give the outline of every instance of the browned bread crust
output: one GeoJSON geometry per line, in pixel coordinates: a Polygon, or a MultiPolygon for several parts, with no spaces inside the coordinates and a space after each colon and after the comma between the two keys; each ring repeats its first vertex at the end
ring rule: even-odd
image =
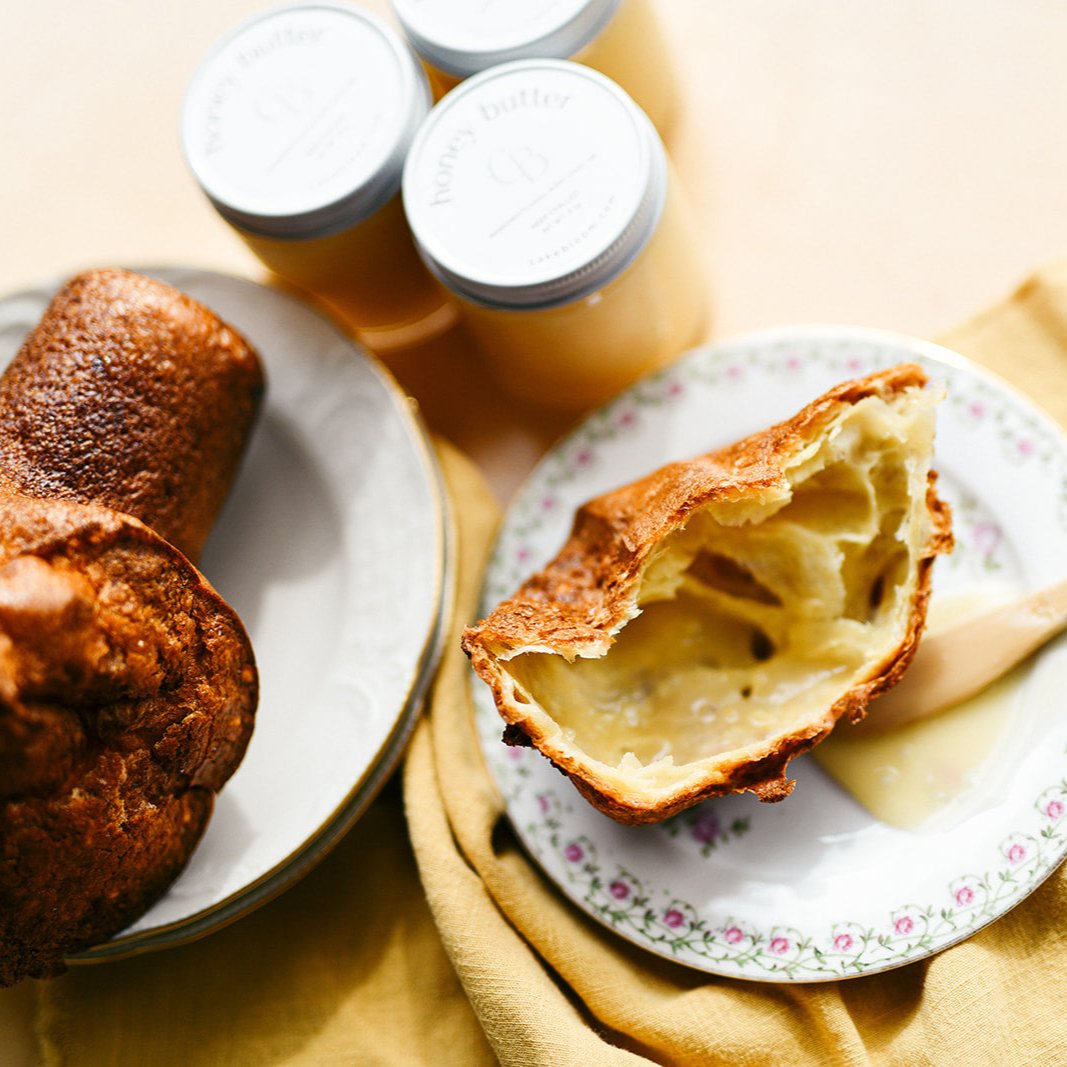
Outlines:
{"type": "Polygon", "coordinates": [[[181,871],[205,827],[216,792],[240,762],[252,730],[258,684],[252,650],[238,617],[181,554],[132,517],[96,506],[9,496],[0,498],[0,947],[0,983],[58,972],[63,956],[112,935],[143,912],[181,871]]]}
{"type": "Polygon", "coordinates": [[[758,503],[790,493],[790,467],[841,413],[872,396],[891,402],[908,390],[921,390],[927,379],[918,365],[906,364],[837,386],[785,421],[713,453],[669,465],[583,505],[576,513],[570,536],[555,558],[463,635],[462,643],[476,673],[489,685],[505,725],[505,742],[537,746],[590,802],[621,823],[658,822],[706,798],[750,790],[765,800],[780,800],[793,789],[785,774],[788,762],[827,736],[840,717],[860,718],[870,699],[894,685],[910,663],[925,620],[933,558],[952,547],[950,509],[936,496],[934,474],[924,477],[917,507],[925,513],[925,531],[913,534],[912,582],[894,643],[831,701],[814,711],[807,721],[772,738],[706,764],[670,786],[648,785],[642,777],[589,757],[578,738],[569,737],[554,708],[542,705],[517,665],[522,660],[552,659],[575,663],[608,655],[624,627],[638,615],[638,597],[645,574],[660,547],[705,509],[758,503]]]}
{"type": "Polygon", "coordinates": [[[168,284],[120,269],[97,269],[73,277],[57,295],[0,380],[0,468],[16,490],[29,495],[104,504],[137,517],[195,561],[229,491],[263,393],[263,375],[259,360],[245,339],[206,308],[168,284]]]}
{"type": "Polygon", "coordinates": [[[112,936],[144,912],[184,867],[209,818],[215,795],[240,763],[252,731],[259,686],[251,643],[237,616],[186,557],[196,554],[236,468],[264,385],[258,359],[246,343],[208,311],[160,283],[119,271],[99,271],[75,280],[60,293],[0,386],[0,984],[60,973],[65,956],[112,936]],[[117,504],[159,521],[185,544],[183,552],[117,504]],[[232,402],[236,425],[214,428],[232,402]],[[137,389],[147,393],[147,414],[136,411],[137,389]],[[50,465],[50,441],[58,452],[55,468],[50,465]],[[127,462],[123,440],[138,460],[127,462]]]}

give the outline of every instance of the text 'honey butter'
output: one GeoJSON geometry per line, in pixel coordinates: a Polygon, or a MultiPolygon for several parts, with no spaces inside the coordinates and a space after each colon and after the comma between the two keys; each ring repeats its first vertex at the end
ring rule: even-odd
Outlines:
{"type": "Polygon", "coordinates": [[[193,175],[220,215],[235,229],[258,258],[280,278],[326,303],[373,345],[437,330],[438,319],[455,319],[448,296],[427,272],[413,246],[400,201],[401,174],[412,138],[430,109],[431,97],[423,69],[398,34],[382,21],[353,5],[322,1],[286,5],[249,18],[221,40],[203,62],[188,88],[181,124],[185,154],[193,175]]]}
{"type": "Polygon", "coordinates": [[[546,408],[576,412],[600,403],[644,374],[670,362],[701,338],[705,321],[705,288],[692,230],[663,145],[649,119],[615,83],[594,70],[567,61],[533,60],[505,64],[468,79],[436,105],[414,141],[404,173],[403,203],[417,244],[429,267],[459,300],[464,322],[502,386],[514,396],[546,408]]]}

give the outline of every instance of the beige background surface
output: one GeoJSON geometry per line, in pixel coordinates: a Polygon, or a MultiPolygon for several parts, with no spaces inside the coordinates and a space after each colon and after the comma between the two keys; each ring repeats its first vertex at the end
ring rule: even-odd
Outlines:
{"type": "MultiPolygon", "coordinates": [[[[685,108],[671,147],[697,215],[714,307],[713,337],[784,323],[843,321],[935,336],[1004,294],[1036,266],[1067,255],[1067,77],[1067,4],[1055,0],[658,0],[685,87],[685,108]]],[[[211,211],[182,163],[176,122],[184,86],[208,46],[241,18],[266,6],[257,0],[84,0],[78,3],[0,1],[8,32],[0,77],[0,234],[0,293],[15,290],[89,266],[184,264],[261,277],[257,264],[211,211]]],[[[391,358],[396,374],[419,398],[429,423],[473,454],[504,498],[559,427],[544,425],[501,403],[469,354],[446,342],[391,358]]],[[[0,993],[0,1062],[33,1061],[21,1044],[25,989],[0,993]]]]}
{"type": "MultiPolygon", "coordinates": [[[[684,111],[670,144],[697,215],[713,302],[715,337],[782,323],[847,321],[933,336],[990,302],[1039,264],[1067,253],[1067,142],[1062,135],[1067,99],[1062,63],[1067,46],[1067,4],[1051,0],[658,0],[684,88],[684,111]]],[[[242,18],[269,5],[259,0],[87,0],[78,4],[0,2],[10,28],[0,82],[2,89],[0,195],[4,235],[0,292],[93,265],[189,264],[259,276],[258,264],[209,208],[183,164],[177,119],[185,85],[209,45],[242,18]]],[[[418,394],[430,422],[476,455],[502,496],[560,428],[531,422],[501,403],[473,360],[446,343],[393,360],[398,377],[418,394]]],[[[388,14],[387,0],[367,0],[367,7],[388,14]]]]}

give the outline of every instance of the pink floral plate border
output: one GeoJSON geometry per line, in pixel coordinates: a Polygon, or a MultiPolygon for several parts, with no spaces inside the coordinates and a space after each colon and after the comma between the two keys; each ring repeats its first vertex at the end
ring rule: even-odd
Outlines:
{"type": "MultiPolygon", "coordinates": [[[[1015,906],[1041,884],[1067,855],[1067,732],[1056,696],[1067,664],[1067,644],[1054,642],[1039,657],[1017,696],[1018,714],[1003,758],[984,770],[963,801],[912,834],[884,827],[804,760],[794,761],[798,791],[782,805],[760,805],[748,796],[708,802],[657,827],[621,827],[593,810],[537,753],[501,745],[500,722],[486,688],[471,676],[480,744],[519,840],[551,881],[579,908],[623,938],[659,955],[705,972],[761,981],[823,981],[871,974],[923,958],[968,937],[1015,906]]],[[[667,461],[718,446],[790,413],[835,382],[907,359],[918,360],[947,391],[939,416],[937,456],[942,488],[953,504],[959,549],[940,564],[934,589],[1005,579],[1026,588],[1062,576],[1067,565],[1067,440],[1059,428],[1011,388],[945,349],[906,337],[856,328],[810,327],[775,331],[695,350],[674,365],[642,381],[593,414],[546,456],[508,510],[486,573],[481,607],[486,611],[557,550],[577,503],[667,461]]]]}

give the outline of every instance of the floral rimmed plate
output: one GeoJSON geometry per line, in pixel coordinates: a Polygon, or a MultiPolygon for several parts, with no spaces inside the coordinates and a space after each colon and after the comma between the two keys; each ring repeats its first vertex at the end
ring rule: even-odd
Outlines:
{"type": "MultiPolygon", "coordinates": [[[[400,759],[440,652],[452,553],[446,504],[435,456],[405,394],[368,355],[321,315],[287,294],[240,279],[202,270],[145,269],[201,301],[245,334],[263,358],[268,381],[267,399],[235,486],[207,545],[199,566],[240,615],[251,636],[260,676],[260,700],[252,739],[242,764],[218,796],[211,821],[188,865],[166,893],[125,932],[71,959],[70,963],[119,958],[201,937],[270,899],[310,869],[366,809],[400,759]]],[[[57,288],[51,284],[0,300],[0,364],[5,366],[57,288]]]]}
{"type": "MultiPolygon", "coordinates": [[[[901,830],[874,817],[807,755],[790,764],[795,793],[781,804],[765,805],[748,795],[712,800],[656,827],[621,827],[589,806],[537,751],[506,747],[487,686],[471,676],[481,745],[519,838],[550,879],[578,906],[619,935],[655,953],[707,972],[764,981],[817,981],[869,974],[923,958],[970,935],[1026,898],[1067,854],[1067,718],[1062,684],[1067,677],[1067,642],[1049,644],[1019,675],[990,755],[976,767],[966,788],[916,827],[901,830]]],[[[903,361],[918,360],[948,391],[939,411],[936,453],[940,492],[953,504],[958,549],[935,565],[934,603],[985,589],[1032,589],[1067,575],[1067,438],[1052,422],[1004,384],[939,346],[887,333],[849,328],[804,328],[776,331],[696,350],[595,413],[545,458],[509,509],[486,574],[482,606],[486,612],[557,551],[579,503],[669,461],[721,446],[794,413],[834,383],[903,361]]]]}

